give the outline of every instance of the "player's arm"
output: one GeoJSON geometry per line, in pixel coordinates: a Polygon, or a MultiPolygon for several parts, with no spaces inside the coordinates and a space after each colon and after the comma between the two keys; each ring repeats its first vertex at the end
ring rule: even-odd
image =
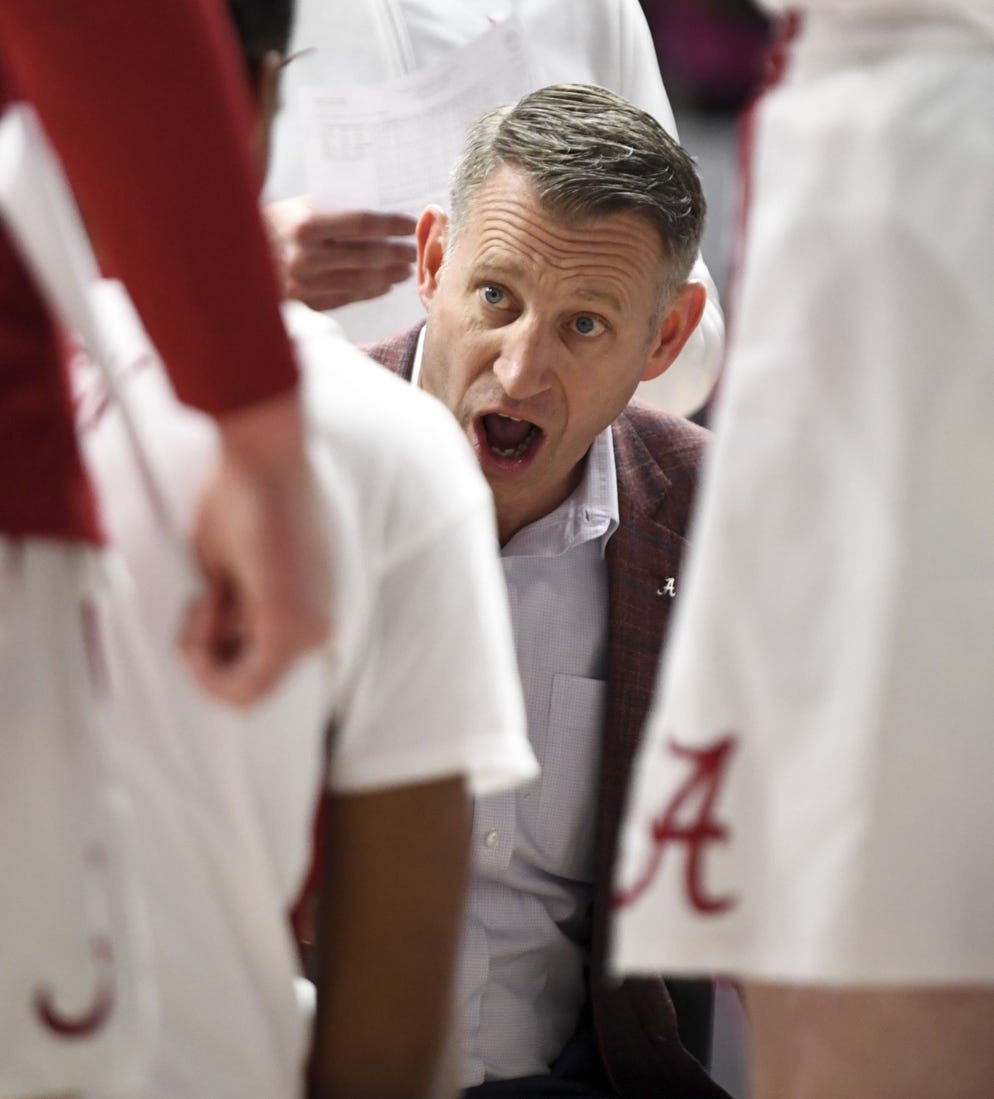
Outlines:
{"type": "Polygon", "coordinates": [[[34,104],[61,158],[86,218],[115,274],[123,279],[183,401],[217,415],[287,391],[296,381],[296,367],[279,317],[276,282],[257,206],[258,180],[249,149],[250,104],[232,30],[222,3],[193,0],[0,0],[0,47],[22,93],[34,104]]]}
{"type": "Polygon", "coordinates": [[[317,520],[311,474],[304,447],[296,368],[279,313],[276,283],[256,203],[257,184],[249,153],[250,106],[224,4],[194,0],[0,0],[0,46],[23,94],[34,103],[60,156],[102,252],[127,286],[182,400],[218,417],[222,443],[220,460],[204,491],[193,543],[209,584],[187,626],[183,645],[196,675],[213,694],[238,704],[261,696],[297,654],[327,637],[330,609],[327,549],[317,520]]]}
{"type": "Polygon", "coordinates": [[[744,982],[748,1013],[754,1087],[758,1099],[803,1095],[807,1099],[834,1099],[838,1096],[863,1096],[881,1099],[985,1099],[990,1095],[994,1071],[994,993],[989,987],[823,987],[744,982]]]}
{"type": "Polygon", "coordinates": [[[458,1084],[451,1012],[454,965],[468,873],[469,810],[462,776],[394,789],[329,797],[324,825],[323,860],[316,923],[316,978],[318,1005],[309,1075],[310,1099],[411,1099],[454,1095],[458,1084]]]}
{"type": "Polygon", "coordinates": [[[265,694],[300,651],[322,643],[331,625],[330,556],[334,551],[323,526],[318,489],[305,451],[303,415],[295,392],[231,413],[220,421],[222,445],[218,461],[203,487],[192,542],[207,584],[189,611],[180,643],[195,677],[212,694],[233,704],[249,704],[265,694]]]}

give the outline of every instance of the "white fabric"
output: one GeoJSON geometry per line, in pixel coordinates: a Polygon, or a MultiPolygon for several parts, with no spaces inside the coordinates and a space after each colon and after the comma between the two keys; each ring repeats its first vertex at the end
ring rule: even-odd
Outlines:
{"type": "MultiPolygon", "coordinates": [[[[298,100],[299,88],[369,83],[406,74],[431,63],[485,32],[495,20],[516,13],[525,31],[539,81],[535,86],[565,82],[597,84],[612,89],[654,116],[675,137],[676,127],[659,71],[651,36],[637,0],[364,0],[360,3],[328,3],[324,0],[299,0],[290,52],[305,51],[286,68],[283,80],[284,109],[276,121],[273,144],[274,156],[266,194],[275,199],[307,192],[304,153],[306,131],[298,100]]],[[[677,360],[662,377],[640,387],[639,396],[674,413],[688,415],[705,403],[719,372],[723,348],[724,324],[715,287],[700,256],[691,277],[707,286],[708,302],[702,322],[677,360]]],[[[424,316],[413,277],[374,301],[359,303],[334,312],[350,337],[357,342],[376,342],[412,325],[424,316]]],[[[522,86],[519,95],[535,89],[522,86]]]]}
{"type": "Polygon", "coordinates": [[[844,37],[819,20],[808,25],[789,63],[787,80],[760,108],[739,318],[682,600],[625,827],[618,886],[632,899],[617,914],[614,959],[617,970],[718,971],[759,979],[857,984],[994,981],[994,797],[994,689],[994,314],[989,299],[994,280],[994,51],[953,20],[930,47],[898,48],[852,18],[844,37]],[[717,749],[727,737],[732,755],[710,782],[696,782],[666,829],[666,816],[696,768],[677,748],[717,749]],[[690,885],[717,908],[707,913],[689,902],[690,885]]]}
{"type": "Polygon", "coordinates": [[[0,880],[4,885],[0,916],[0,1097],[57,1094],[83,1088],[96,1096],[135,1096],[145,1065],[154,1007],[144,977],[145,924],[134,887],[128,804],[122,796],[105,726],[99,602],[104,581],[99,551],[49,541],[0,539],[0,880]],[[52,1026],[60,1021],[69,1025],[92,1023],[90,1033],[64,1034],[52,1026]]]}
{"type": "MultiPolygon", "coordinates": [[[[245,715],[214,704],[196,692],[175,654],[175,635],[189,587],[185,571],[159,527],[116,410],[99,417],[85,439],[87,457],[107,511],[107,524],[134,581],[134,599],[119,602],[109,635],[113,708],[129,788],[141,809],[133,836],[144,868],[163,1018],[149,1095],[290,1097],[299,1093],[306,1032],[294,992],[295,954],[286,919],[308,861],[311,821],[321,774],[325,728],[335,722],[328,782],[335,791],[377,789],[465,772],[474,792],[497,790],[533,776],[537,767],[527,743],[496,543],[490,493],[460,432],[443,407],[364,359],[328,320],[298,306],[287,309],[303,366],[314,462],[322,492],[334,563],[334,640],[324,653],[302,660],[290,679],[257,709],[245,715]]],[[[209,420],[176,404],[156,363],[141,366],[141,331],[116,285],[99,290],[132,369],[122,378],[131,413],[147,446],[151,471],[167,487],[168,505],[185,524],[216,442],[209,420]]]]}
{"type": "MultiPolygon", "coordinates": [[[[5,899],[0,911],[0,1097],[51,1094],[82,1090],[105,1097],[135,1095],[146,1067],[155,1005],[148,974],[148,941],[129,842],[131,806],[122,786],[112,738],[106,729],[102,600],[111,581],[103,554],[92,548],[41,539],[0,540],[0,870],[5,899]]],[[[100,346],[100,333],[90,327],[84,289],[97,269],[60,170],[30,107],[20,103],[6,110],[0,123],[0,205],[40,283],[63,313],[75,315],[92,346],[100,346]]]]}
{"type": "Polygon", "coordinates": [[[897,27],[908,20],[946,22],[953,20],[988,33],[994,33],[994,3],[990,0],[758,0],[759,5],[775,16],[791,12],[800,13],[806,16],[854,17],[862,22],[872,19],[887,21],[897,27]]]}

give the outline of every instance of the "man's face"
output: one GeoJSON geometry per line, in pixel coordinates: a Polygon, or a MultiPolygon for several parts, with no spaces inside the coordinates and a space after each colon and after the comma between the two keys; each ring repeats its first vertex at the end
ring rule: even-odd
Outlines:
{"type": "Polygon", "coordinates": [[[527,179],[519,170],[503,167],[481,189],[456,240],[443,255],[446,218],[439,210],[426,211],[418,230],[420,289],[428,314],[420,385],[448,405],[468,436],[494,494],[502,544],[523,526],[553,510],[578,484],[587,452],[595,436],[619,415],[641,379],[659,375],[677,354],[666,316],[654,322],[665,262],[659,234],[645,216],[630,211],[602,216],[577,225],[559,222],[542,209],[527,179]]]}

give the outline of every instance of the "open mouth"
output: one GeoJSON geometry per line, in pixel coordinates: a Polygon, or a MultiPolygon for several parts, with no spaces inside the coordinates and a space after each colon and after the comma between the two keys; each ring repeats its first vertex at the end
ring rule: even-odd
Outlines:
{"type": "Polygon", "coordinates": [[[543,435],[542,429],[529,421],[497,413],[491,413],[481,417],[479,423],[480,434],[485,442],[491,454],[499,458],[517,460],[524,458],[533,450],[543,435]]]}

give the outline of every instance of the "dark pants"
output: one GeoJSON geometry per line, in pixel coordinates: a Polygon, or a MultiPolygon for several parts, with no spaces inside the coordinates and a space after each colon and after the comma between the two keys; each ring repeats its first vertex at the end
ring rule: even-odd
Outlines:
{"type": "MultiPolygon", "coordinates": [[[[547,1075],[488,1081],[465,1090],[463,1099],[619,1099],[604,1070],[597,1045],[589,1001],[585,1008],[577,1032],[551,1066],[547,1075]]],[[[677,1016],[680,1040],[686,1048],[705,1068],[709,1067],[714,990],[711,982],[703,980],[668,980],[666,984],[677,1016]]]]}
{"type": "Polygon", "coordinates": [[[618,1099],[608,1079],[600,1059],[592,1027],[582,1026],[574,1036],[560,1055],[553,1063],[547,1075],[488,1081],[465,1090],[464,1099],[618,1099]]]}

